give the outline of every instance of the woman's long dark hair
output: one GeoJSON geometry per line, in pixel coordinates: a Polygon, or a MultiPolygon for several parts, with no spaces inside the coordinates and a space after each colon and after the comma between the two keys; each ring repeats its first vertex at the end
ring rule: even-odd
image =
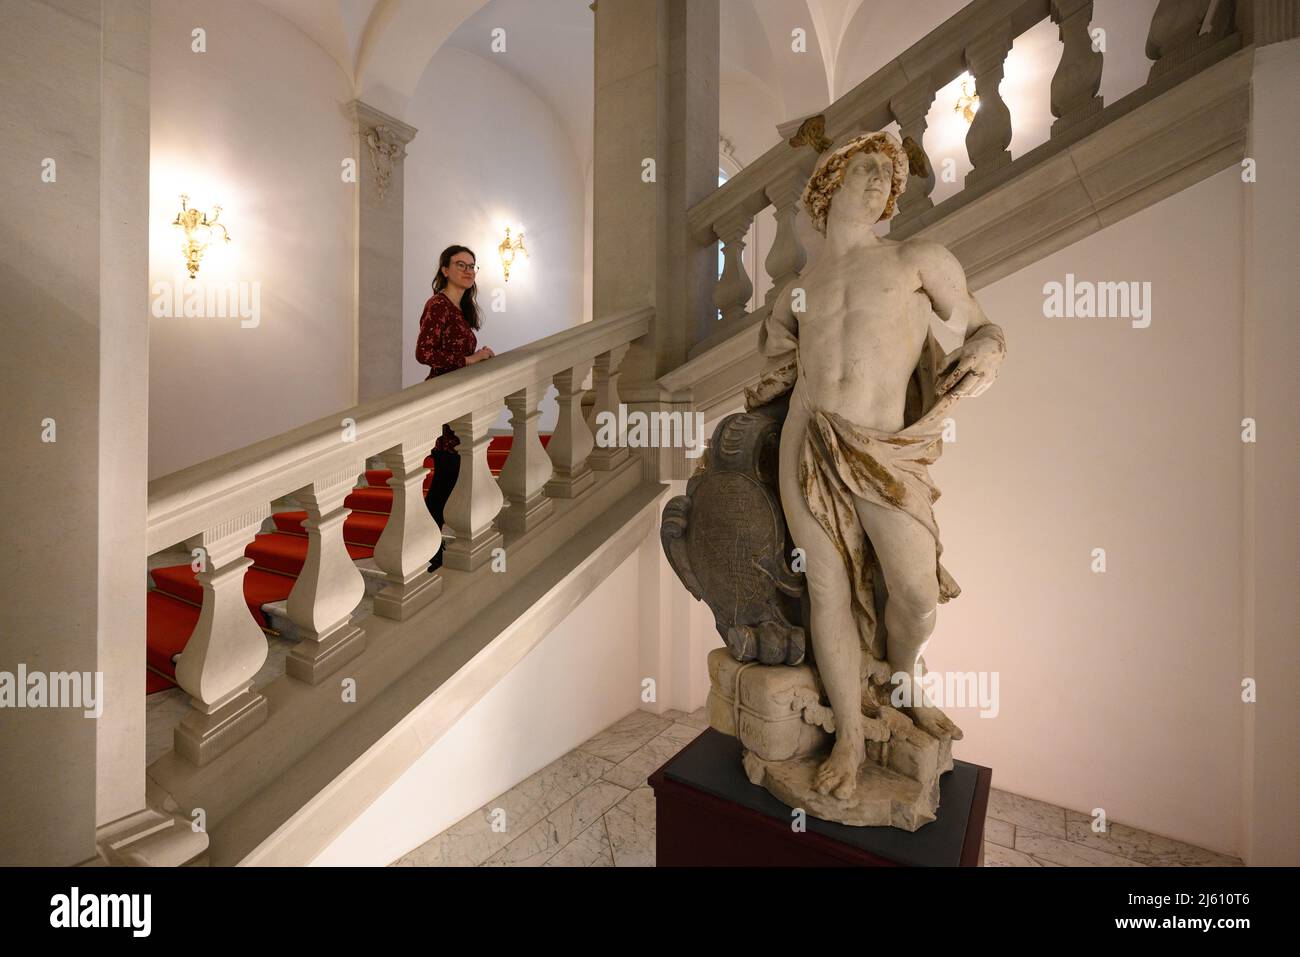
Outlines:
{"type": "MultiPolygon", "coordinates": [[[[468,253],[476,260],[477,258],[472,250],[462,245],[453,245],[446,248],[441,254],[439,261],[439,267],[433,280],[432,287],[435,294],[445,289],[448,284],[447,278],[443,272],[444,268],[451,269],[451,257],[462,252],[468,253]]],[[[473,330],[481,329],[481,319],[476,300],[477,285],[475,280],[466,290],[458,304],[464,318],[473,330]]]]}

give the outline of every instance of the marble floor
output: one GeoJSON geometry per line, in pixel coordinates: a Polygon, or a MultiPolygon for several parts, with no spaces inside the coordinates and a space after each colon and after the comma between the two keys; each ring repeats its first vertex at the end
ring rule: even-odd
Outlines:
{"type": "MultiPolygon", "coordinates": [[[[393,863],[397,866],[653,866],[655,862],[655,802],[645,778],[708,727],[703,709],[691,714],[669,711],[660,716],[637,710],[393,863]],[[505,828],[492,826],[504,819],[505,828]]],[[[1106,834],[1093,833],[1089,815],[995,789],[991,792],[985,836],[985,866],[1241,866],[1239,860],[1113,822],[1106,834]]]]}

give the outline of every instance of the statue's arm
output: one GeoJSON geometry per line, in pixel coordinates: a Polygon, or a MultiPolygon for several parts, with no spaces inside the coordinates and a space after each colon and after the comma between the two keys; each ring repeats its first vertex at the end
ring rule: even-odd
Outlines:
{"type": "Polygon", "coordinates": [[[978,396],[992,384],[1006,349],[1005,337],[1001,328],[990,321],[974,296],[970,293],[962,266],[950,251],[938,243],[922,242],[917,244],[915,252],[922,290],[930,300],[937,315],[946,322],[956,319],[965,324],[964,344],[937,384],[940,393],[950,391],[959,396],[978,396]]]}

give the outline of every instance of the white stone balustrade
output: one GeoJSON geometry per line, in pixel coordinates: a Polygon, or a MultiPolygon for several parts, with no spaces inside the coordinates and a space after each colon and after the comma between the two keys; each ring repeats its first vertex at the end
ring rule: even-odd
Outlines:
{"type": "Polygon", "coordinates": [[[150,482],[146,543],[150,555],[182,542],[202,550],[204,565],[197,576],[204,592],[199,620],[177,664],[177,681],[191,697],[193,709],[175,730],[175,753],[198,766],[211,761],[267,720],[268,700],[251,686],[268,653],[266,638],[243,597],[243,576],[252,561],[243,554],[277,499],[291,493],[307,508],[308,556],[289,598],[287,612],[302,639],[285,662],[289,676],[313,685],[365,650],[365,632],[350,619],[363,594],[362,579],[347,553],[342,531],[348,512],[343,503],[368,457],[378,456],[392,472],[393,506],[373,556],[388,583],[375,597],[374,614],[400,621],[439,596],[443,574],[480,568],[503,538],[493,524],[506,501],[487,465],[488,428],[504,403],[512,409],[516,437],[501,480],[511,500],[501,523],[514,534],[537,528],[553,507],[549,497],[576,498],[595,482],[591,467],[612,469],[628,459],[626,448],[593,450],[590,430],[582,419],[582,380],[594,362],[598,400],[617,409],[619,365],[631,342],[649,333],[654,310],[645,308],[579,325],[477,364],[363,404],[150,482]],[[461,439],[462,470],[446,511],[455,539],[446,546],[444,570],[430,574],[427,566],[442,540],[423,500],[424,461],[444,421],[451,423],[461,439]],[[537,406],[551,378],[560,390],[561,422],[549,453],[540,443],[537,406]]]}
{"type": "MultiPolygon", "coordinates": [[[[811,135],[796,138],[797,147],[784,141],[745,166],[688,211],[689,230],[700,242],[716,238],[723,243],[725,262],[713,297],[723,316],[715,331],[697,338],[689,352],[692,359],[757,321],[784,287],[803,270],[805,258],[794,231],[798,197],[823,148],[850,133],[883,128],[897,120],[901,135],[913,139],[927,159],[927,175],[911,176],[890,230],[906,237],[1008,179],[1017,163],[1008,151],[1014,122],[999,89],[1008,53],[1015,39],[1048,17],[1058,25],[1063,54],[1050,82],[1050,103],[1055,120],[1050,137],[1061,150],[1105,121],[1106,107],[1098,93],[1104,56],[1091,35],[1093,0],[975,0],[822,111],[824,139],[811,135]],[[926,117],[937,92],[968,69],[974,76],[980,105],[965,142],[973,168],[959,192],[937,209],[931,200],[936,175],[925,149],[926,117]],[[762,307],[750,315],[746,311],[753,284],[741,263],[745,234],[757,213],[773,206],[778,230],[764,264],[772,283],[762,307]]],[[[1128,109],[1223,58],[1240,46],[1241,35],[1234,32],[1233,3],[1219,2],[1211,13],[1210,0],[1159,0],[1146,43],[1147,56],[1155,60],[1147,86],[1128,95],[1128,109]],[[1205,35],[1198,33],[1208,13],[1211,22],[1205,35]]],[[[1050,158],[1054,153],[1040,148],[1025,155],[1026,166],[1050,158]]],[[[782,136],[790,136],[812,116],[781,124],[782,136]]]]}

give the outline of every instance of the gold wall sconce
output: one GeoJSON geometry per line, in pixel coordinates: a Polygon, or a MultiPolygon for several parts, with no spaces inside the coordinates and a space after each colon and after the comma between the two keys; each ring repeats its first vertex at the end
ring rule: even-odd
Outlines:
{"type": "Polygon", "coordinates": [[[517,238],[512,242],[510,227],[505,228],[505,238],[498,248],[502,263],[504,275],[504,281],[508,282],[510,269],[515,260],[517,252],[522,252],[526,258],[529,254],[524,244],[524,232],[520,231],[517,238]]]}
{"type": "Polygon", "coordinates": [[[979,106],[979,99],[977,95],[971,93],[969,89],[970,81],[964,79],[961,84],[961,93],[954,108],[955,112],[961,113],[968,124],[972,123],[979,106]]]}
{"type": "Polygon", "coordinates": [[[172,225],[184,229],[185,241],[181,248],[185,258],[190,277],[196,278],[202,257],[212,239],[214,229],[220,229],[223,242],[229,243],[230,239],[225,226],[218,222],[221,206],[214,206],[210,212],[204,212],[188,207],[188,195],[181,194],[181,208],[172,225]]]}

